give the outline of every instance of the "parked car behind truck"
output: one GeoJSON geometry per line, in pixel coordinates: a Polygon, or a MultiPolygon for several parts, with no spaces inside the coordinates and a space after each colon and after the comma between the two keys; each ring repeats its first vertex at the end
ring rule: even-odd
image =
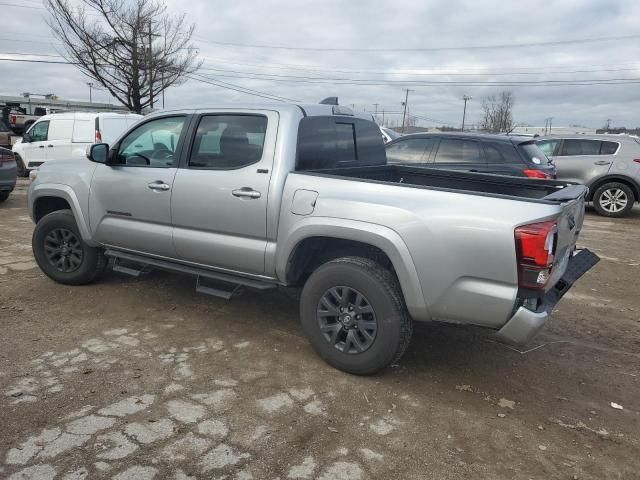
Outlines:
{"type": "Polygon", "coordinates": [[[640,138],[626,135],[575,135],[573,136],[564,136],[542,137],[537,140],[538,145],[553,162],[556,166],[558,178],[570,181],[583,183],[590,188],[586,199],[592,202],[598,214],[611,217],[622,217],[629,213],[636,202],[640,201],[640,138]]]}
{"type": "Polygon", "coordinates": [[[391,142],[386,145],[387,157],[390,163],[400,163],[419,164],[424,167],[460,171],[465,171],[534,178],[547,179],[555,178],[555,167],[538,148],[532,138],[527,137],[455,132],[449,133],[442,132],[405,135],[391,142]]]}
{"type": "Polygon", "coordinates": [[[479,325],[492,330],[503,340],[522,344],[530,340],[545,323],[554,305],[578,278],[598,260],[593,253],[575,250],[583,219],[586,187],[572,183],[435,170],[403,165],[388,165],[378,126],[337,105],[278,105],[174,111],[148,116],[113,143],[92,145],[88,162],[44,163],[28,192],[29,211],[35,223],[33,253],[44,274],[64,284],[88,284],[98,276],[110,258],[116,271],[138,276],[152,267],[195,276],[197,291],[231,299],[243,287],[263,290],[282,285],[301,288],[300,315],[304,332],[317,353],[334,367],[356,374],[371,374],[398,360],[408,346],[414,321],[436,321],[479,325]]]}
{"type": "Polygon", "coordinates": [[[28,176],[29,170],[40,167],[44,162],[73,159],[86,161],[86,146],[104,141],[111,142],[125,130],[143,116],[135,114],[107,112],[108,113],[76,112],[47,115],[40,117],[25,133],[22,139],[13,146],[20,176],[28,176]]]}
{"type": "Polygon", "coordinates": [[[5,202],[15,187],[16,183],[16,165],[15,158],[11,150],[1,147],[0,148],[0,202],[5,202]]]}

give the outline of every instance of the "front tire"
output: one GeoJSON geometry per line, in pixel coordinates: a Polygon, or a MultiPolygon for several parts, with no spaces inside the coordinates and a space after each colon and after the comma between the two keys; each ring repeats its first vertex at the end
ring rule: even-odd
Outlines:
{"type": "Polygon", "coordinates": [[[82,239],[71,210],[61,210],[46,215],[37,223],[32,238],[32,247],[35,258],[40,268],[45,274],[56,282],[71,285],[78,285],[90,283],[103,271],[106,264],[106,259],[101,249],[88,246],[82,239]]]}
{"type": "Polygon", "coordinates": [[[599,215],[618,218],[625,216],[631,211],[636,200],[632,189],[625,184],[617,182],[612,182],[601,186],[595,191],[593,199],[594,208],[599,215]]]}
{"type": "Polygon", "coordinates": [[[10,192],[0,192],[0,203],[6,201],[8,198],[10,194],[10,192]]]}
{"type": "Polygon", "coordinates": [[[405,306],[396,276],[372,260],[359,257],[343,257],[329,261],[314,271],[305,284],[300,298],[300,313],[303,330],[315,351],[328,363],[336,368],[352,374],[363,375],[373,374],[398,361],[406,350],[410,341],[413,325],[405,306]]]}

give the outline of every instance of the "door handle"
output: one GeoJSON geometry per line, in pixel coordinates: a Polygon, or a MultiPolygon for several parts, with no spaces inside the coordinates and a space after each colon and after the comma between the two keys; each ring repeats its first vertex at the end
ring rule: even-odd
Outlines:
{"type": "Polygon", "coordinates": [[[170,189],[170,186],[162,181],[157,181],[148,184],[148,188],[155,191],[166,191],[170,189]]]}
{"type": "Polygon", "coordinates": [[[44,145],[40,145],[39,148],[44,148],[44,145]]]}
{"type": "Polygon", "coordinates": [[[232,195],[236,197],[240,197],[256,199],[261,197],[261,193],[249,187],[242,187],[244,188],[234,190],[232,191],[232,195]]]}
{"type": "Polygon", "coordinates": [[[608,165],[612,163],[609,161],[601,160],[603,161],[597,161],[593,163],[596,165],[608,165]]]}
{"type": "Polygon", "coordinates": [[[47,147],[51,148],[55,146],[50,144],[48,145],[47,146],[47,147]]]}

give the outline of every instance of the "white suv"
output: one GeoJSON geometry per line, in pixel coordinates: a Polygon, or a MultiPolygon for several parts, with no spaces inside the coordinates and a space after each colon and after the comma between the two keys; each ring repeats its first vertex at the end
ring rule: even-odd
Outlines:
{"type": "Polygon", "coordinates": [[[104,142],[111,143],[123,132],[140,119],[141,115],[126,113],[73,112],[46,115],[41,117],[23,134],[23,138],[14,144],[13,148],[20,176],[28,176],[30,169],[37,168],[45,162],[66,159],[78,159],[86,160],[86,147],[91,144],[104,142]]]}

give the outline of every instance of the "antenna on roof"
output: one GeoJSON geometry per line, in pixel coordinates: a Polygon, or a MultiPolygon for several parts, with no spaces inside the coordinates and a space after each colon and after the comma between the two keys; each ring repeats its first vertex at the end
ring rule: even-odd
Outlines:
{"type": "Polygon", "coordinates": [[[338,97],[328,97],[319,102],[319,103],[325,105],[338,105],[338,97]]]}

